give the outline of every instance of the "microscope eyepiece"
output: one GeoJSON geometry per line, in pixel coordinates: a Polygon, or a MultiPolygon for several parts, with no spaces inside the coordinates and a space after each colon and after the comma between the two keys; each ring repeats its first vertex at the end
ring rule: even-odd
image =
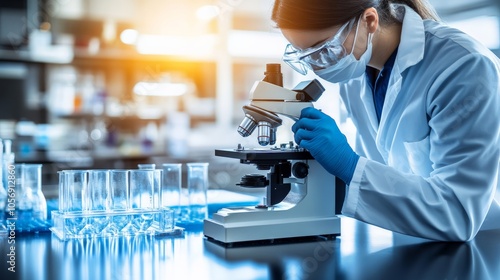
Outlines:
{"type": "Polygon", "coordinates": [[[264,81],[278,86],[283,87],[283,76],[281,70],[281,65],[279,64],[267,64],[266,67],[265,76],[263,80],[264,81]]]}

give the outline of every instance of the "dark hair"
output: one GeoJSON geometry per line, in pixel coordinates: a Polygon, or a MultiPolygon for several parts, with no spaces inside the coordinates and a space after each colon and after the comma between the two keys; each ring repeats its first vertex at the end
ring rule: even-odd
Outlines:
{"type": "Polygon", "coordinates": [[[353,18],[359,16],[367,9],[372,7],[376,8],[379,15],[379,20],[381,25],[388,25],[397,21],[390,4],[405,4],[414,10],[424,19],[440,20],[432,7],[427,0],[324,0],[275,0],[271,18],[276,24],[277,28],[312,30],[324,29],[329,27],[341,25],[353,18]]]}

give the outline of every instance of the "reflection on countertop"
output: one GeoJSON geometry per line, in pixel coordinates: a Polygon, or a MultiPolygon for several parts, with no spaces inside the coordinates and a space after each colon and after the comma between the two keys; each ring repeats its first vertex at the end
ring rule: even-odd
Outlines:
{"type": "MultiPolygon", "coordinates": [[[[344,217],[342,217],[342,236],[334,240],[322,240],[294,243],[279,243],[242,247],[226,248],[205,239],[201,232],[186,232],[183,237],[173,238],[156,238],[145,236],[130,238],[125,237],[108,239],[82,239],[63,242],[48,234],[29,236],[19,236],[16,240],[16,254],[17,270],[16,275],[18,279],[95,279],[487,279],[499,279],[500,273],[500,231],[481,231],[473,241],[465,243],[431,242],[397,234],[344,217]]],[[[7,274],[7,262],[2,262],[1,273],[2,279],[13,274],[7,274]]],[[[0,254],[6,258],[8,247],[3,245],[0,254]]],[[[6,243],[6,237],[0,241],[6,243]]]]}

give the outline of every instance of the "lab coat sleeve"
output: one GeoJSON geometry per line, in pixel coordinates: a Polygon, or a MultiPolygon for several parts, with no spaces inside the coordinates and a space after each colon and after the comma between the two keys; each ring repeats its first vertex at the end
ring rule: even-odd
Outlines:
{"type": "Polygon", "coordinates": [[[500,82],[498,64],[478,54],[469,54],[451,65],[433,81],[426,98],[427,102],[426,106],[430,132],[428,136],[430,147],[429,159],[432,164],[430,176],[426,178],[413,174],[403,173],[392,167],[362,157],[359,161],[347,192],[342,212],[344,215],[400,233],[441,241],[467,241],[473,238],[479,230],[491,205],[498,182],[497,178],[499,163],[500,82]]]}

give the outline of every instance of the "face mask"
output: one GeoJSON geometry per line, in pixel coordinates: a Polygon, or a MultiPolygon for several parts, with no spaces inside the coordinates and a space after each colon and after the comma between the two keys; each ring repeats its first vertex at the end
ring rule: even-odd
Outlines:
{"type": "Polygon", "coordinates": [[[366,70],[367,65],[371,58],[372,52],[372,38],[373,34],[369,32],[368,39],[367,49],[358,61],[353,54],[360,24],[358,22],[352,50],[350,54],[339,60],[336,64],[324,69],[316,70],[315,73],[321,78],[333,83],[344,82],[356,78],[360,77],[366,70]]]}

